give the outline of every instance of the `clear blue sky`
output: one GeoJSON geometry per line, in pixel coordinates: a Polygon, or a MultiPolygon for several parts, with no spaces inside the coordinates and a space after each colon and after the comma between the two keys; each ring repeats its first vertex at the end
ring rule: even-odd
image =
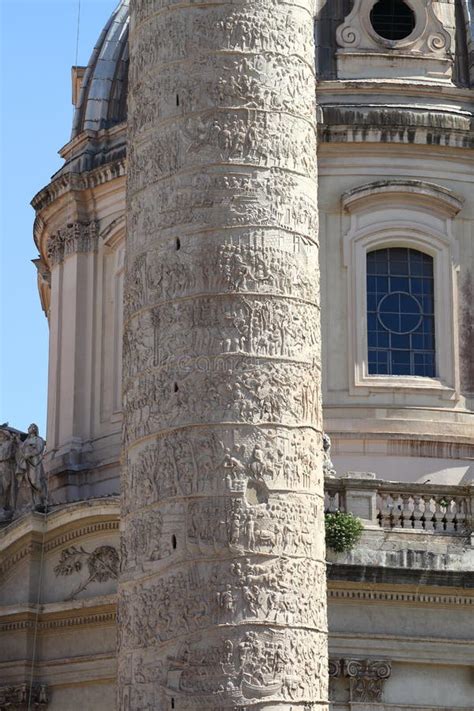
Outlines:
{"type": "MultiPolygon", "coordinates": [[[[48,338],[47,321],[41,309],[36,286],[36,269],[30,261],[38,255],[31,235],[34,213],[29,204],[33,196],[48,183],[51,176],[62,164],[57,151],[69,140],[72,121],[71,86],[71,66],[75,63],[77,24],[79,0],[0,0],[0,371],[0,423],[8,420],[11,425],[24,430],[33,421],[37,422],[44,436],[46,425],[48,338]]],[[[78,64],[86,65],[95,42],[118,0],[81,0],[81,13],[78,64]]]]}

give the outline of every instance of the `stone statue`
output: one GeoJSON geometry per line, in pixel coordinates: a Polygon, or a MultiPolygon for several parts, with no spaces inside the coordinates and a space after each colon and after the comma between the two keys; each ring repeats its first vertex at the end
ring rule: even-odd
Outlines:
{"type": "Polygon", "coordinates": [[[46,480],[43,465],[43,454],[45,446],[45,442],[39,435],[38,426],[33,423],[28,428],[28,434],[25,440],[19,444],[17,455],[17,465],[16,472],[19,484],[23,478],[29,486],[31,492],[33,509],[44,508],[47,496],[46,480]]]}
{"type": "Polygon", "coordinates": [[[323,472],[326,477],[336,477],[336,470],[332,462],[331,457],[331,440],[328,434],[323,433],[323,472]]]}
{"type": "Polygon", "coordinates": [[[14,433],[9,429],[1,426],[0,431],[0,521],[8,520],[12,517],[16,502],[15,471],[15,455],[17,447],[17,439],[14,433]]]}

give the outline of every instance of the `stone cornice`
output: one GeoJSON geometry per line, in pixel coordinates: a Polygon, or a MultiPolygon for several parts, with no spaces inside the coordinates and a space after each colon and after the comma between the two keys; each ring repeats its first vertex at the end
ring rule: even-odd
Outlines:
{"type": "Polygon", "coordinates": [[[474,595],[469,595],[449,594],[411,590],[377,589],[363,589],[356,587],[344,588],[334,587],[334,580],[328,580],[328,599],[335,602],[354,601],[358,604],[362,602],[371,603],[378,602],[392,604],[401,604],[430,606],[457,607],[474,607],[474,595]]]}
{"type": "MultiPolygon", "coordinates": [[[[467,604],[474,604],[474,572],[470,571],[437,570],[423,569],[392,568],[379,566],[375,566],[328,563],[327,568],[327,573],[329,589],[331,589],[331,581],[336,581],[354,583],[359,583],[372,586],[377,585],[394,586],[392,585],[413,586],[423,586],[429,588],[457,588],[456,597],[461,591],[465,594],[460,596],[473,601],[467,604]]],[[[395,597],[392,601],[397,601],[395,591],[395,597]]],[[[453,597],[448,594],[445,598],[453,597]]]]}
{"type": "Polygon", "coordinates": [[[357,211],[373,201],[384,201],[384,203],[391,198],[406,200],[412,198],[418,201],[423,200],[429,202],[430,209],[453,218],[462,208],[463,200],[443,186],[424,181],[412,179],[388,179],[383,181],[377,181],[358,186],[348,191],[342,195],[342,205],[345,211],[350,212],[357,211]]]}
{"type": "MultiPolygon", "coordinates": [[[[371,442],[375,442],[374,452],[380,453],[380,442],[386,442],[386,454],[397,455],[405,454],[409,456],[414,456],[447,459],[474,459],[474,442],[472,436],[450,434],[445,436],[439,435],[413,433],[409,435],[393,432],[364,432],[360,429],[356,432],[342,429],[336,430],[332,426],[328,429],[333,446],[333,454],[338,454],[338,444],[340,440],[347,441],[353,440],[358,441],[364,441],[364,451],[370,452],[371,442]]],[[[331,405],[326,405],[326,411],[337,408],[331,405]]]]}
{"type": "Polygon", "coordinates": [[[32,206],[36,212],[40,212],[49,205],[63,195],[71,191],[81,191],[91,189],[120,177],[124,177],[126,173],[126,160],[124,159],[108,163],[93,170],[82,173],[67,173],[56,178],[49,184],[35,195],[31,202],[32,206]]]}
{"type": "Polygon", "coordinates": [[[474,147],[474,135],[472,116],[433,110],[414,110],[407,107],[398,107],[391,109],[384,106],[379,107],[358,105],[349,107],[341,105],[327,105],[320,108],[322,119],[318,126],[319,140],[323,143],[391,143],[413,145],[427,145],[442,149],[458,148],[465,149],[474,147]]]}
{"type": "Polygon", "coordinates": [[[33,629],[37,623],[39,631],[91,625],[116,625],[116,595],[107,595],[99,598],[97,597],[90,600],[80,602],[81,608],[69,603],[43,605],[37,619],[37,610],[31,606],[16,610],[6,609],[0,617],[0,633],[33,629]]]}

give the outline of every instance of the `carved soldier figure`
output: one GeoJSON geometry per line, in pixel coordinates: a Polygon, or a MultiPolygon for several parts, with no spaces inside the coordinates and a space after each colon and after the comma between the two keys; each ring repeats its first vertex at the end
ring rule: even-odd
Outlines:
{"type": "Polygon", "coordinates": [[[34,508],[43,507],[46,501],[46,480],[43,465],[43,454],[46,442],[39,435],[38,426],[33,423],[28,428],[28,434],[26,438],[18,447],[16,473],[19,480],[24,479],[30,488],[33,506],[34,508]]]}

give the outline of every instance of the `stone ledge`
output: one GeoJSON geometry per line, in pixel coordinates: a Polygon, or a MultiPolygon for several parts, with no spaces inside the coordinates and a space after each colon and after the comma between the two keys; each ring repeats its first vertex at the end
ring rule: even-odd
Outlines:
{"type": "Polygon", "coordinates": [[[337,563],[327,563],[327,577],[329,581],[340,581],[361,582],[375,584],[402,584],[454,588],[465,590],[474,589],[474,572],[429,570],[423,569],[410,569],[341,564],[337,563]]]}

